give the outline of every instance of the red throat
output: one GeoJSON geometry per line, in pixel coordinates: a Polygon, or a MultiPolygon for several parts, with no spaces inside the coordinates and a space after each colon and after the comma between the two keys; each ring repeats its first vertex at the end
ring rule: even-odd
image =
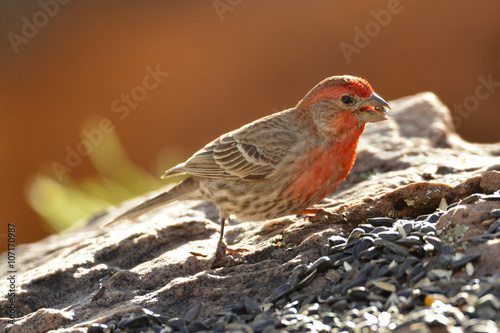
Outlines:
{"type": "Polygon", "coordinates": [[[345,178],[354,164],[358,142],[360,136],[364,130],[364,126],[360,126],[356,129],[356,133],[352,133],[350,137],[325,147],[319,147],[314,149],[308,154],[298,161],[292,172],[296,180],[292,186],[289,186],[284,195],[299,201],[304,199],[316,203],[333,192],[345,178]]]}
{"type": "Polygon", "coordinates": [[[349,141],[349,138],[359,137],[364,130],[366,124],[360,124],[359,120],[355,114],[348,110],[339,111],[339,112],[336,118],[329,124],[328,129],[332,136],[332,139],[337,142],[342,141],[349,141]]]}

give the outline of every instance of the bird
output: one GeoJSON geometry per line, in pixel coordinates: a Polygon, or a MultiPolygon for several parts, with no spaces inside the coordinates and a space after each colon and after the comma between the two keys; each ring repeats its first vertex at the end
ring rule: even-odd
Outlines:
{"type": "Polygon", "coordinates": [[[266,116],[225,134],[212,141],[184,162],[166,171],[161,178],[184,174],[189,175],[184,180],[162,193],[121,214],[109,223],[125,219],[133,219],[153,209],[178,200],[207,200],[213,202],[218,209],[220,222],[220,235],[213,261],[212,268],[222,267],[230,263],[227,257],[224,239],[224,227],[226,219],[233,216],[238,222],[262,221],[301,213],[331,194],[344,180],[354,164],[358,142],[367,122],[378,122],[388,119],[389,104],[374,92],[370,84],[363,78],[347,75],[328,77],[317,84],[294,107],[266,116]]]}

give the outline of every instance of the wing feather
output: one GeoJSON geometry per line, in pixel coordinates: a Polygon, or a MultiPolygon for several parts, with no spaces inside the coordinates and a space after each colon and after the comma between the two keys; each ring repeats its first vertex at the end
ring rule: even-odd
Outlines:
{"type": "Polygon", "coordinates": [[[268,117],[257,121],[225,135],[212,142],[196,153],[184,163],[177,166],[167,171],[163,177],[181,173],[185,173],[200,177],[251,180],[256,180],[271,176],[286,157],[288,153],[298,142],[298,136],[287,127],[285,122],[277,118],[268,117]]]}

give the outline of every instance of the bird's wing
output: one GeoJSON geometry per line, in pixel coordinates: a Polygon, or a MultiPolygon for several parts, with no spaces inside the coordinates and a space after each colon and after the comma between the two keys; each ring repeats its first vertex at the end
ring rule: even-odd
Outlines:
{"type": "Polygon", "coordinates": [[[229,133],[212,142],[196,153],[187,161],[167,171],[163,177],[184,173],[202,177],[251,180],[256,180],[271,176],[290,150],[298,142],[298,135],[291,131],[280,121],[269,118],[263,121],[253,123],[238,130],[229,133]]]}

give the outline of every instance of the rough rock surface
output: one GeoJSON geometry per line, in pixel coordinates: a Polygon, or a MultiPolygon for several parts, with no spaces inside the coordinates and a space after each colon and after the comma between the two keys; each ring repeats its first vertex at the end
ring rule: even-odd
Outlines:
{"type": "MultiPolygon", "coordinates": [[[[262,223],[231,223],[226,228],[226,240],[229,245],[250,250],[238,257],[239,265],[214,270],[210,269],[211,258],[218,239],[217,211],[211,203],[194,201],[173,203],[141,217],[135,222],[125,221],[100,230],[101,225],[146,198],[131,200],[65,232],[33,244],[19,246],[16,250],[17,279],[16,316],[12,324],[7,312],[8,300],[4,292],[10,288],[3,271],[0,280],[0,331],[15,332],[45,332],[51,330],[62,332],[85,332],[88,325],[120,318],[125,313],[142,312],[144,308],[169,316],[183,317],[190,308],[199,303],[204,303],[201,316],[214,313],[227,304],[241,304],[247,295],[260,303],[275,289],[286,281],[289,272],[299,263],[308,263],[318,257],[318,251],[330,236],[349,231],[369,217],[386,216],[399,218],[431,213],[440,207],[459,201],[475,193],[490,194],[500,189],[500,145],[478,145],[464,142],[454,133],[449,111],[432,93],[424,93],[391,102],[391,120],[368,125],[359,145],[357,161],[348,178],[335,193],[323,202],[323,209],[314,216],[292,216],[262,223]]],[[[500,274],[499,240],[492,240],[477,246],[467,246],[466,241],[487,229],[492,208],[500,208],[500,201],[483,201],[477,197],[449,209],[436,224],[443,237],[449,237],[454,242],[464,242],[463,251],[483,254],[476,266],[475,275],[500,274]],[[449,230],[462,225],[462,232],[454,239],[449,230]]],[[[8,267],[5,253],[0,260],[0,267],[8,267]]]]}

